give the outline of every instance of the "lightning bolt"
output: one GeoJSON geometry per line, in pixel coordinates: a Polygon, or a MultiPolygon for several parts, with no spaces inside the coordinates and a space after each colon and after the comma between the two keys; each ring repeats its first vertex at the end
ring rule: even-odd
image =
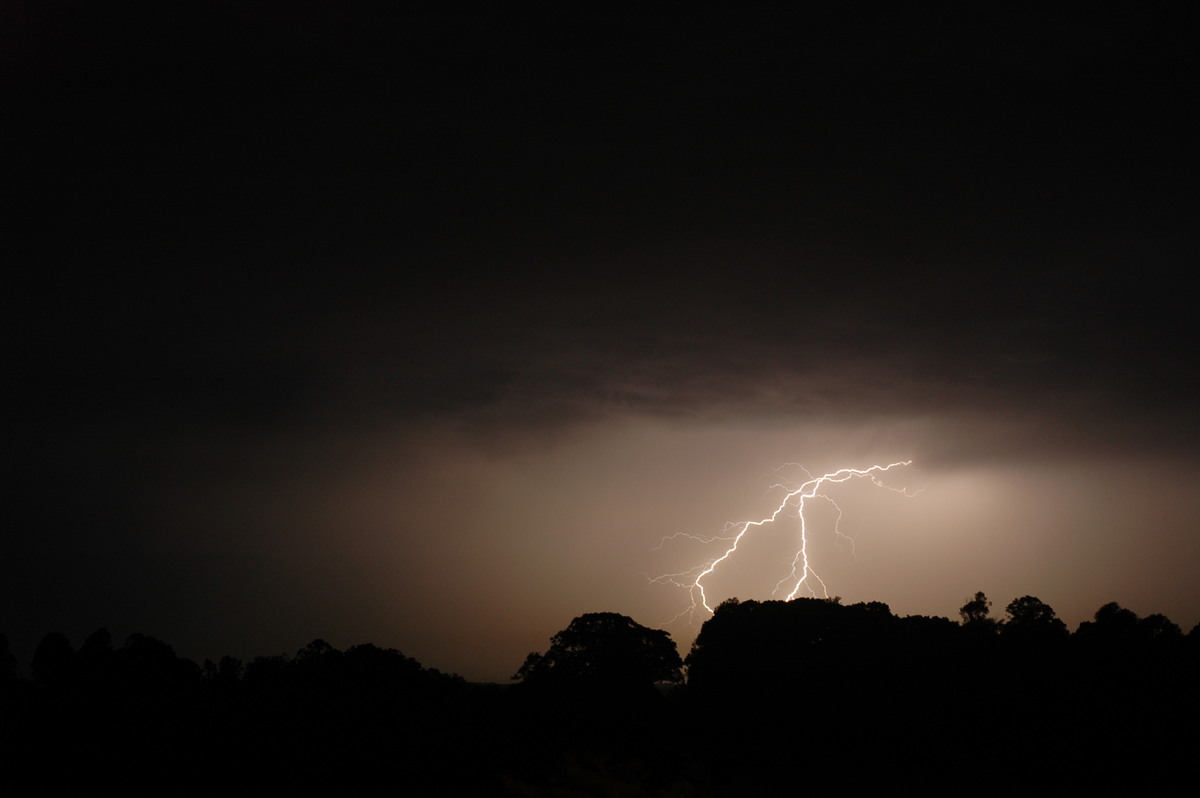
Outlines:
{"type": "Polygon", "coordinates": [[[703,543],[725,541],[729,544],[722,554],[685,571],[660,575],[649,579],[651,583],[672,585],[688,591],[691,604],[673,618],[672,622],[686,615],[693,620],[702,611],[713,614],[703,580],[734,557],[744,538],[753,530],[772,524],[793,509],[799,520],[799,544],[790,564],[790,572],[777,582],[772,596],[791,586],[786,599],[791,600],[803,591],[817,597],[817,584],[822,597],[829,598],[826,584],[810,565],[808,551],[808,524],[805,512],[808,500],[818,499],[832,503],[837,515],[833,530],[836,537],[849,543],[853,554],[853,540],[841,532],[842,511],[835,501],[823,491],[829,486],[858,478],[867,478],[876,486],[911,497],[922,491],[889,486],[881,481],[880,475],[894,468],[910,466],[912,461],[906,460],[883,465],[874,465],[864,469],[844,468],[815,477],[805,469],[808,480],[798,485],[775,484],[771,489],[784,489],[785,496],[770,515],[759,520],[725,524],[725,535],[709,537],[679,533],[662,538],[656,549],[681,538],[703,543]]]}

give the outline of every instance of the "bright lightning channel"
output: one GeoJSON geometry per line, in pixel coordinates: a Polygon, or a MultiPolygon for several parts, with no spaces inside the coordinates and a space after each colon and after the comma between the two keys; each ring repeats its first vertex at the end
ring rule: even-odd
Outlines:
{"type": "Polygon", "coordinates": [[[805,511],[807,502],[812,499],[821,499],[832,504],[837,513],[834,534],[853,545],[853,540],[842,533],[840,527],[842,510],[832,498],[821,491],[827,486],[858,478],[866,478],[879,487],[910,497],[920,492],[885,485],[878,476],[892,469],[911,465],[911,459],[884,465],[874,465],[864,469],[844,468],[815,477],[805,470],[810,479],[797,487],[774,485],[788,492],[770,515],[759,520],[725,524],[726,535],[709,537],[680,533],[664,537],[656,549],[660,549],[668,542],[682,538],[704,543],[727,541],[729,545],[721,555],[683,572],[664,574],[650,579],[652,583],[671,584],[688,591],[691,603],[671,621],[686,615],[694,619],[702,610],[712,615],[713,610],[706,592],[704,580],[734,556],[743,540],[750,531],[773,523],[790,508],[795,508],[799,521],[799,545],[791,561],[790,572],[777,583],[772,595],[778,595],[787,585],[791,586],[786,598],[790,601],[803,591],[814,597],[818,595],[814,582],[819,586],[821,596],[827,598],[829,594],[825,583],[810,565],[808,553],[808,529],[805,511]]]}

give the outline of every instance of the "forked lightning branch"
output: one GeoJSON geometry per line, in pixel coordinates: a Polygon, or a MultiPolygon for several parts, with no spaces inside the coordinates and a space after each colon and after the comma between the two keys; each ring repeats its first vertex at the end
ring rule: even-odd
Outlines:
{"type": "Polygon", "coordinates": [[[833,530],[834,536],[852,542],[840,529],[842,510],[826,491],[831,486],[854,479],[869,479],[875,486],[912,497],[921,491],[887,485],[880,476],[893,469],[910,466],[912,461],[906,460],[883,465],[874,465],[864,469],[845,468],[810,478],[798,486],[773,485],[785,491],[785,495],[771,514],[763,519],[726,524],[726,535],[707,538],[680,532],[662,539],[660,548],[669,542],[683,539],[703,543],[726,542],[727,546],[721,554],[684,571],[659,575],[650,579],[652,583],[674,585],[689,592],[690,605],[678,614],[674,620],[686,615],[694,618],[700,612],[713,613],[713,608],[706,590],[706,579],[735,559],[747,537],[759,529],[785,519],[795,518],[798,526],[796,547],[789,564],[783,566],[784,576],[776,583],[772,596],[778,596],[787,590],[786,599],[791,600],[802,594],[829,598],[826,584],[813,568],[809,556],[810,529],[806,512],[808,502],[817,499],[831,503],[837,514],[833,530]]]}

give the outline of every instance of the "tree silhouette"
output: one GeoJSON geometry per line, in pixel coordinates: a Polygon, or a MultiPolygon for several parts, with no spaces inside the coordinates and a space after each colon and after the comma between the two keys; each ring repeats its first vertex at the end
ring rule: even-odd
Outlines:
{"type": "Polygon", "coordinates": [[[1051,643],[1055,641],[1065,640],[1068,636],[1068,631],[1064,622],[1058,619],[1053,609],[1036,597],[1027,595],[1013,600],[1006,608],[1007,618],[1001,625],[1001,632],[1006,639],[1025,643],[1051,643]]]}
{"type": "Polygon", "coordinates": [[[1139,636],[1148,641],[1161,642],[1171,642],[1183,640],[1183,633],[1179,626],[1171,621],[1164,615],[1160,613],[1155,613],[1139,620],[1138,629],[1139,636]]]}
{"type": "Polygon", "coordinates": [[[1081,623],[1077,633],[1081,638],[1101,640],[1110,643],[1127,643],[1135,637],[1139,619],[1136,613],[1120,606],[1117,602],[1109,602],[1098,609],[1094,615],[1094,621],[1081,623]]]}
{"type": "Polygon", "coordinates": [[[923,792],[1006,794],[1031,783],[1101,793],[1123,778],[1167,792],[1195,758],[1200,626],[1187,637],[1163,615],[1141,617],[1110,602],[1070,638],[1051,607],[1031,595],[1013,600],[1001,625],[988,617],[988,598],[979,592],[961,609],[962,625],[944,617],[896,616],[882,601],[845,605],[828,599],[722,602],[701,630],[688,657],[688,684],[663,699],[654,682],[680,682],[681,662],[670,636],[612,612],[582,615],[551,639],[548,651],[529,654],[514,689],[472,684],[429,668],[395,650],[362,643],[343,652],[318,638],[295,653],[243,662],[227,656],[200,669],[154,637],[136,634],[115,649],[105,628],[92,633],[76,651],[62,634],[47,635],[33,656],[31,680],[22,678],[0,634],[0,781],[13,795],[46,792],[47,777],[62,779],[56,792],[94,793],[96,775],[113,766],[136,767],[141,778],[164,782],[186,772],[197,794],[218,794],[236,782],[253,791],[301,794],[367,792],[399,772],[413,794],[699,794],[691,785],[706,784],[705,796],[783,794],[801,778],[811,792],[881,792],[930,750],[943,751],[945,762],[921,776],[923,792]],[[678,729],[730,729],[714,755],[678,729]],[[993,767],[979,768],[980,750],[1005,750],[1009,755],[993,767]]]}
{"type": "Polygon", "coordinates": [[[626,616],[614,613],[589,613],[575,618],[568,627],[552,637],[550,648],[543,654],[532,652],[513,678],[532,686],[595,690],[606,692],[643,690],[661,682],[677,683],[682,681],[682,663],[674,643],[667,632],[642,626],[626,616]]]}
{"type": "Polygon", "coordinates": [[[998,624],[996,620],[989,617],[991,602],[982,591],[979,591],[960,608],[959,613],[962,620],[962,626],[972,634],[982,636],[994,634],[997,630],[998,624]]]}

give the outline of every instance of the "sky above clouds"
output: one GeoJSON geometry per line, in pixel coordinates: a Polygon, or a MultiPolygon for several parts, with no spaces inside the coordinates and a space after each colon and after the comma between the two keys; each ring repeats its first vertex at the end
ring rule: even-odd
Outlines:
{"type": "MultiPolygon", "coordinates": [[[[290,652],[319,636],[341,647],[370,641],[473,679],[503,680],[579,613],[612,610],[669,630],[685,651],[695,630],[678,618],[688,596],[648,578],[702,563],[712,547],[670,535],[719,536],[727,523],[769,515],[784,463],[824,471],[912,459],[886,482],[923,491],[911,499],[858,482],[834,488],[853,553],[813,527],[822,579],[843,601],[886,601],[898,614],[950,615],[978,589],[1002,605],[1026,593],[1047,601],[1072,628],[1109,601],[1189,627],[1200,621],[1192,266],[1196,249],[1193,133],[1184,80],[1194,19],[1166,5],[1122,12],[894,10],[886,17],[800,11],[787,15],[477,9],[367,4],[354,10],[316,1],[282,8],[266,3],[175,16],[147,9],[96,17],[80,2],[14,12],[4,64],[5,205],[18,267],[9,282],[5,356],[12,381],[7,467],[16,524],[4,538],[0,628],[25,652],[52,629],[79,640],[98,626],[157,635],[194,659],[290,652]]],[[[794,520],[763,536],[762,549],[713,589],[743,598],[769,598],[794,520]]]]}

